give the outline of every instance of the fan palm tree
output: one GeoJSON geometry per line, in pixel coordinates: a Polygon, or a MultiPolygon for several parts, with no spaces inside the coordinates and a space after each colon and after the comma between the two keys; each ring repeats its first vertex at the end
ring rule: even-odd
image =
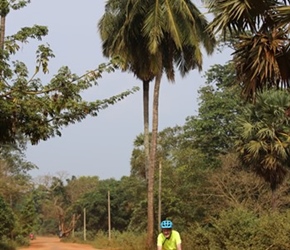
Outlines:
{"type": "Polygon", "coordinates": [[[202,66],[202,61],[201,44],[205,48],[207,53],[212,53],[215,44],[215,40],[212,34],[207,28],[208,23],[205,18],[191,1],[187,0],[172,1],[166,0],[159,1],[151,0],[147,1],[135,0],[124,0],[120,1],[114,0],[108,0],[106,7],[106,13],[100,21],[99,26],[103,43],[103,51],[105,56],[118,56],[123,60],[122,68],[133,72],[137,77],[143,81],[144,99],[144,135],[148,140],[147,146],[145,138],[145,152],[149,152],[149,131],[146,131],[147,122],[149,121],[148,114],[148,98],[149,82],[155,77],[153,107],[152,134],[150,156],[146,156],[147,160],[148,202],[148,236],[147,245],[149,249],[153,249],[154,221],[153,196],[158,127],[158,117],[159,91],[163,72],[165,72],[168,80],[174,81],[175,77],[175,68],[177,68],[183,76],[191,70],[196,68],[201,70],[202,66]]]}
{"type": "Polygon", "coordinates": [[[263,92],[264,93],[258,93],[255,104],[249,104],[242,115],[239,120],[238,126],[240,138],[237,142],[237,148],[243,164],[265,179],[270,184],[272,191],[275,191],[276,189],[283,181],[290,165],[290,129],[289,125],[290,121],[290,96],[288,91],[277,91],[276,89],[263,92]]]}
{"type": "Polygon", "coordinates": [[[216,32],[221,32],[226,37],[231,37],[235,39],[233,58],[236,66],[237,76],[238,83],[243,85],[243,92],[246,97],[255,98],[255,93],[261,90],[276,87],[282,89],[290,87],[290,54],[289,25],[287,22],[289,19],[289,0],[231,0],[227,1],[217,0],[205,0],[208,4],[209,9],[215,16],[209,27],[216,32]]]}

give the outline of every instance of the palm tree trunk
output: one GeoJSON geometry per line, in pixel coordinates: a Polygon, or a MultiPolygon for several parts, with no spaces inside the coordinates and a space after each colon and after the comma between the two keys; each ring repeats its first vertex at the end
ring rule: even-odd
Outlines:
{"type": "Polygon", "coordinates": [[[148,184],[148,171],[150,164],[150,156],[149,137],[149,81],[143,81],[143,106],[144,132],[144,142],[145,160],[145,174],[147,182],[148,184]]]}
{"type": "Polygon", "coordinates": [[[6,20],[6,16],[1,16],[0,32],[0,45],[1,53],[3,53],[4,46],[5,30],[6,20]]]}
{"type": "Polygon", "coordinates": [[[276,189],[272,189],[271,198],[271,205],[272,211],[275,211],[277,207],[277,194],[276,189]]]}
{"type": "Polygon", "coordinates": [[[0,5],[0,14],[1,18],[0,22],[0,45],[1,53],[3,53],[4,45],[5,35],[6,21],[6,17],[9,12],[10,9],[8,8],[10,7],[9,4],[8,0],[1,0],[0,5]]]}
{"type": "Polygon", "coordinates": [[[162,73],[161,72],[156,76],[155,81],[154,93],[153,102],[153,108],[152,129],[152,133],[150,153],[150,165],[148,171],[148,207],[147,214],[148,218],[147,233],[147,247],[149,250],[154,249],[154,178],[155,166],[157,146],[158,126],[158,117],[159,97],[159,93],[162,73]]]}
{"type": "MultiPolygon", "coordinates": [[[[1,17],[0,22],[0,61],[3,62],[4,56],[4,45],[5,37],[6,21],[6,17],[9,12],[9,4],[7,0],[1,2],[1,6],[0,13],[1,17]]],[[[0,78],[2,79],[4,78],[2,69],[0,72],[0,78]]]]}

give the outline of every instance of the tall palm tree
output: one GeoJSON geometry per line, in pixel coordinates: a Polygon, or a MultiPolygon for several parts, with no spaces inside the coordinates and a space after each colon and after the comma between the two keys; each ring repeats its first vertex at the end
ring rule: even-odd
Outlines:
{"type": "MultiPolygon", "coordinates": [[[[148,212],[147,245],[148,249],[152,249],[154,245],[154,210],[153,203],[154,177],[156,158],[157,139],[158,129],[158,117],[159,93],[162,75],[164,71],[169,81],[175,81],[175,68],[177,68],[183,76],[191,70],[196,69],[202,70],[202,57],[201,46],[203,46],[208,54],[212,53],[215,44],[215,40],[212,34],[207,28],[207,20],[190,0],[180,0],[176,1],[168,0],[162,0],[158,1],[154,0],[143,1],[139,0],[124,0],[120,1],[110,0],[106,3],[114,3],[118,8],[111,11],[109,24],[103,17],[99,23],[100,30],[103,30],[110,25],[114,26],[108,34],[102,36],[103,41],[104,55],[109,56],[119,56],[124,60],[123,69],[130,70],[139,78],[143,80],[143,86],[145,78],[149,82],[155,77],[154,97],[153,102],[152,135],[150,151],[150,158],[147,159],[148,167],[148,212]]],[[[149,121],[148,117],[145,113],[146,108],[144,107],[144,121],[149,121]]],[[[149,103],[144,101],[144,106],[149,103]]],[[[147,94],[143,96],[147,99],[147,94]]],[[[143,133],[148,133],[145,129],[143,133]]],[[[145,92],[148,89],[143,88],[145,92]]],[[[146,125],[144,122],[144,129],[146,125]]]]}
{"type": "Polygon", "coordinates": [[[235,39],[233,57],[236,67],[238,83],[243,85],[243,92],[246,97],[251,98],[255,98],[255,93],[261,90],[276,87],[282,89],[290,87],[290,51],[289,28],[287,10],[289,15],[289,0],[231,0],[227,1],[219,0],[205,0],[210,10],[215,16],[210,26],[211,29],[221,33],[226,37],[230,37],[235,39]]]}
{"type": "MultiPolygon", "coordinates": [[[[174,82],[174,69],[177,68],[180,72],[182,76],[186,75],[190,70],[197,69],[202,70],[202,57],[201,46],[203,46],[208,54],[212,54],[215,43],[215,40],[211,32],[207,31],[207,23],[206,19],[191,1],[184,0],[176,1],[161,0],[155,1],[145,19],[143,33],[149,40],[148,47],[151,54],[161,57],[162,65],[168,79],[174,82]]],[[[148,173],[149,177],[148,184],[148,230],[147,247],[152,246],[153,228],[153,203],[154,177],[156,157],[158,126],[159,89],[161,81],[162,71],[160,71],[155,80],[153,107],[152,136],[150,158],[150,165],[148,173]]]]}

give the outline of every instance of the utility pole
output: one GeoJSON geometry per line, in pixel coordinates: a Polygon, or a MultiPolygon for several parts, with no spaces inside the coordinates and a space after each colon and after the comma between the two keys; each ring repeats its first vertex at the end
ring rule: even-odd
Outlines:
{"type": "Polygon", "coordinates": [[[72,228],[73,226],[72,231],[72,236],[74,239],[75,235],[75,214],[73,214],[72,223],[72,228]]]}
{"type": "Polygon", "coordinates": [[[110,241],[111,239],[111,219],[110,204],[110,191],[108,191],[108,235],[110,241]]]}
{"type": "Polygon", "coordinates": [[[83,211],[84,215],[84,223],[83,221],[84,227],[84,241],[86,241],[86,208],[84,208],[84,213],[83,211]]]}

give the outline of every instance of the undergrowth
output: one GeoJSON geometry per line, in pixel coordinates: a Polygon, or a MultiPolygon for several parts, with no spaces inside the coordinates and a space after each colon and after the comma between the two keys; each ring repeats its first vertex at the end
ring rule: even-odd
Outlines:
{"type": "MultiPolygon", "coordinates": [[[[210,219],[206,225],[202,225],[197,223],[193,224],[185,231],[181,231],[182,245],[182,250],[190,250],[194,249],[203,250],[263,250],[267,249],[276,250],[290,250],[290,211],[282,213],[274,212],[257,215],[253,212],[242,209],[233,209],[222,212],[217,216],[210,219]]],[[[112,231],[110,240],[107,232],[100,231],[96,233],[88,232],[88,240],[85,242],[99,249],[110,250],[142,250],[146,249],[146,232],[142,233],[134,232],[124,232],[112,231]]],[[[83,234],[76,232],[74,239],[67,239],[73,241],[83,242],[83,234]]]]}

